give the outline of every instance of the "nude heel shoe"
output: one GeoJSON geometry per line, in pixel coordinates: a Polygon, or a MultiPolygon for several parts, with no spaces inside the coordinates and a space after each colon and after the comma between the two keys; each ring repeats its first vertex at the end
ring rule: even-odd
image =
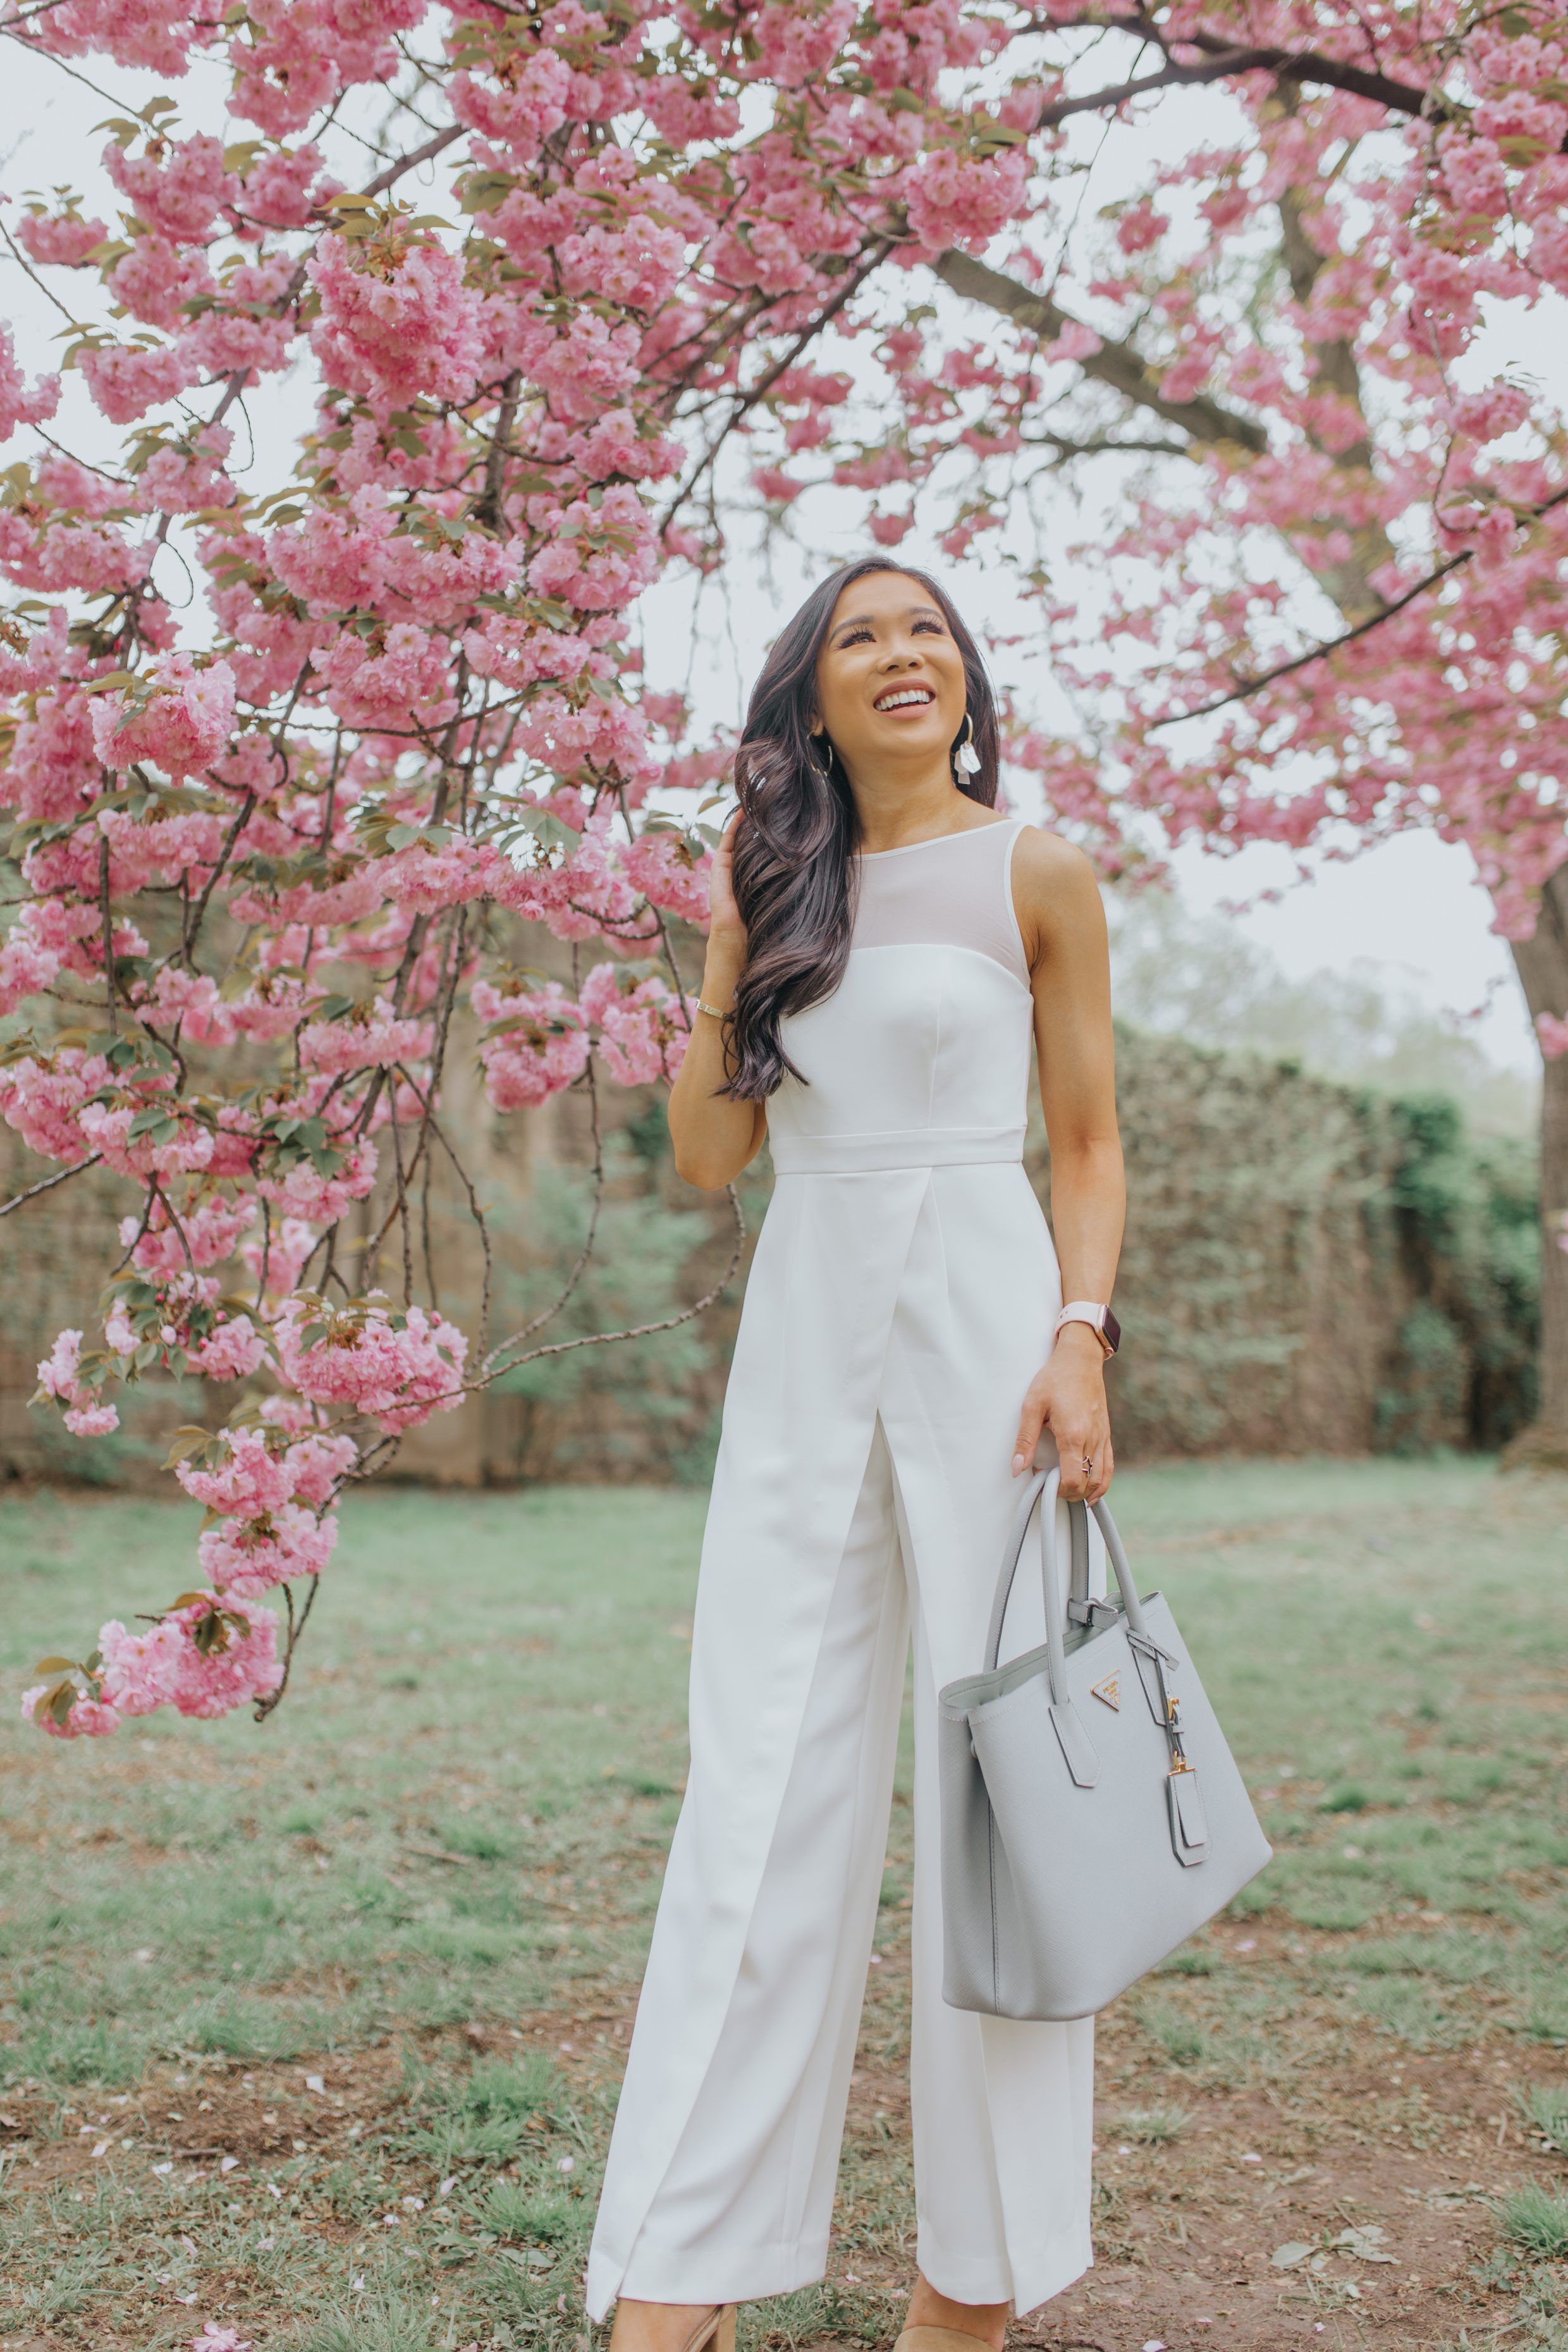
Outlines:
{"type": "Polygon", "coordinates": [[[737,2305],[731,2304],[714,2307],[697,2326],[684,2348],[684,2352],[735,2352],[737,2305]]]}

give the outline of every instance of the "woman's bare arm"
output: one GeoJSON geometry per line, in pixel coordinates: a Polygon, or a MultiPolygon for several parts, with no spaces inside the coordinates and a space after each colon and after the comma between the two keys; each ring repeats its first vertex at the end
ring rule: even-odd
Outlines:
{"type": "MultiPolygon", "coordinates": [[[[693,1009],[692,1032],[687,1053],[670,1091],[668,1114],[677,1171],[687,1181],[703,1190],[718,1190],[731,1182],[758,1153],[767,1129],[763,1105],[738,1100],[721,1092],[727,1080],[722,1023],[693,1009]]],[[[746,960],[747,941],[730,879],[732,824],[714,858],[710,883],[710,926],[700,994],[704,1003],[728,1013],[746,960]]]]}
{"type": "MultiPolygon", "coordinates": [[[[1051,1154],[1050,1213],[1066,1300],[1110,1301],[1126,1214],[1124,1170],[1116,1114],[1114,1055],[1106,925],[1098,885],[1089,861],[1069,843],[1032,828],[1020,835],[1014,855],[1015,901],[1030,961],[1041,1093],[1051,1154]]],[[[1029,1465],[1043,1425],[1050,1427],[1060,1454],[1063,1495],[1096,1500],[1105,1492],[1114,1469],[1100,1343],[1089,1325],[1065,1325],[1046,1364],[1026,1393],[1019,1425],[1015,1469],[1029,1465]]]]}

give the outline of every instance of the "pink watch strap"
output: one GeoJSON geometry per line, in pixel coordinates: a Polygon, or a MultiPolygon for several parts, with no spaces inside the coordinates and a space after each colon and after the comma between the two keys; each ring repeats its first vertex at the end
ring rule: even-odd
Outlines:
{"type": "Polygon", "coordinates": [[[1064,1306],[1056,1321],[1055,1331],[1058,1333],[1066,1323],[1082,1321],[1095,1330],[1108,1356],[1116,1352],[1120,1340],[1120,1329],[1107,1303],[1088,1301],[1069,1301],[1064,1306]]]}

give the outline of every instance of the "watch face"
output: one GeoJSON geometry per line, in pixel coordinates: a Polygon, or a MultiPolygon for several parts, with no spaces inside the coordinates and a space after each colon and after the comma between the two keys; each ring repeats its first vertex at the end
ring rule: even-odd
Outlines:
{"type": "Polygon", "coordinates": [[[1102,1335],[1113,1355],[1120,1348],[1121,1335],[1120,1322],[1108,1305],[1104,1311],[1102,1335]]]}

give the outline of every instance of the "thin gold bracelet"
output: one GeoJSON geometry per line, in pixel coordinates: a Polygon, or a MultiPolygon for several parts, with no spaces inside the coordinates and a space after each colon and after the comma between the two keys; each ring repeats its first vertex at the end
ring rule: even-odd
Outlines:
{"type": "Polygon", "coordinates": [[[730,1013],[722,1011],[704,1002],[700,996],[692,1000],[698,1012],[721,1022],[726,1021],[731,1017],[730,1013]]]}

